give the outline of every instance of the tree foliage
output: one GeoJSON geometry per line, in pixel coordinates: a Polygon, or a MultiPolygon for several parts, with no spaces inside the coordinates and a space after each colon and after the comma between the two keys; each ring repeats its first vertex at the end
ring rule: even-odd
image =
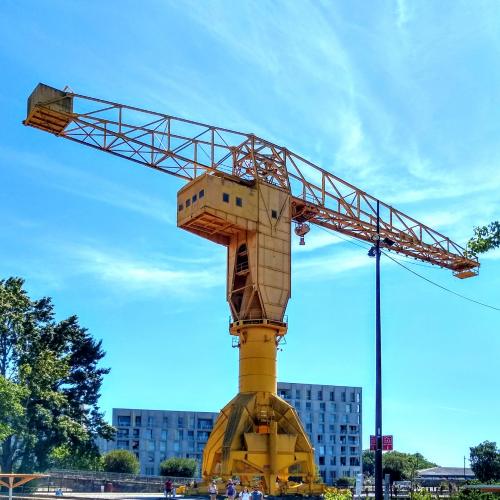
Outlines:
{"type": "MultiPolygon", "coordinates": [[[[422,454],[418,453],[412,454],[395,451],[391,451],[383,454],[382,461],[383,474],[390,474],[391,481],[410,480],[414,478],[417,470],[434,467],[437,465],[424,458],[422,454]]],[[[363,473],[367,475],[374,475],[375,457],[374,451],[364,450],[362,458],[363,462],[363,473]]]]}
{"type": "Polygon", "coordinates": [[[196,470],[197,464],[195,460],[190,458],[177,458],[173,457],[165,460],[160,463],[160,475],[166,476],[179,477],[194,477],[196,470]]]}
{"type": "Polygon", "coordinates": [[[139,462],[136,456],[128,450],[113,450],[103,455],[103,464],[105,472],[110,472],[134,474],[138,474],[140,469],[139,462]]]}
{"type": "Polygon", "coordinates": [[[470,461],[471,467],[477,479],[483,482],[500,480],[500,451],[497,447],[496,442],[484,441],[478,445],[470,448],[470,461]]]}
{"type": "Polygon", "coordinates": [[[500,221],[495,221],[487,225],[474,228],[474,237],[470,239],[467,245],[467,251],[469,255],[475,256],[480,253],[484,253],[495,248],[500,248],[500,221]]]}
{"type": "Polygon", "coordinates": [[[4,471],[19,471],[26,472],[44,470],[51,465],[52,453],[62,446],[67,448],[74,457],[98,454],[94,439],[98,437],[113,438],[113,428],[106,424],[98,406],[99,392],[104,375],[110,370],[97,366],[104,356],[100,342],[93,339],[85,328],[80,327],[77,316],[72,316],[60,322],[55,321],[54,307],[49,297],[32,300],[24,289],[24,281],[20,278],[0,279],[0,396],[0,468],[4,471]],[[9,407],[5,411],[3,400],[9,401],[9,407]]]}

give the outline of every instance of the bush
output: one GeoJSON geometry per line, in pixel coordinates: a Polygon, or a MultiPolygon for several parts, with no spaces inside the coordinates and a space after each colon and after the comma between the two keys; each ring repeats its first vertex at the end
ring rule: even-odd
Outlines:
{"type": "Polygon", "coordinates": [[[167,459],[160,463],[160,475],[164,476],[183,477],[194,477],[196,471],[197,465],[196,460],[189,458],[171,458],[167,459]]]}
{"type": "Polygon", "coordinates": [[[355,478],[349,477],[341,477],[336,480],[335,484],[337,487],[344,488],[349,488],[354,486],[355,484],[355,478]]]}
{"type": "Polygon", "coordinates": [[[352,498],[352,494],[350,490],[333,488],[328,488],[326,491],[324,496],[325,500],[351,500],[352,498]]]}
{"type": "Polygon", "coordinates": [[[138,474],[140,469],[139,462],[135,455],[131,452],[127,450],[113,450],[104,455],[103,459],[104,465],[104,470],[107,472],[138,474]]]}

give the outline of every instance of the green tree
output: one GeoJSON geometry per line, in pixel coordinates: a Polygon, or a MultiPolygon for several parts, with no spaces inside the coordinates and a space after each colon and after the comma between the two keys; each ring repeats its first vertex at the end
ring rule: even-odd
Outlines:
{"type": "Polygon", "coordinates": [[[467,244],[467,251],[470,255],[475,256],[480,253],[484,253],[492,249],[500,247],[500,221],[495,221],[487,225],[474,228],[474,237],[471,238],[467,244]]]}
{"type": "Polygon", "coordinates": [[[478,445],[470,448],[470,460],[471,468],[478,479],[483,482],[500,480],[500,450],[497,449],[496,442],[484,441],[478,445]]]}
{"type": "Polygon", "coordinates": [[[375,471],[375,455],[373,451],[367,450],[363,450],[362,457],[362,461],[363,473],[370,476],[374,475],[375,471]]]}
{"type": "Polygon", "coordinates": [[[165,460],[160,463],[160,475],[166,476],[181,477],[194,477],[196,471],[197,463],[194,459],[188,458],[177,458],[173,457],[165,460]]]}
{"type": "Polygon", "coordinates": [[[7,392],[22,409],[14,405],[11,412],[0,411],[0,427],[8,430],[0,441],[0,468],[4,471],[23,471],[45,470],[51,463],[51,453],[59,447],[66,446],[74,456],[98,455],[94,438],[101,437],[109,439],[113,437],[113,428],[106,424],[98,406],[99,392],[104,375],[110,371],[97,366],[104,356],[100,342],[94,340],[85,329],[80,326],[76,315],[59,322],[55,321],[54,307],[49,297],[31,300],[23,287],[24,281],[20,278],[0,279],[0,377],[9,383],[0,385],[0,391],[7,392]]]}
{"type": "Polygon", "coordinates": [[[133,474],[138,474],[140,469],[139,462],[136,456],[131,452],[127,450],[113,450],[103,455],[103,465],[106,472],[126,473],[133,474]]]}
{"type": "MultiPolygon", "coordinates": [[[[404,479],[413,479],[416,475],[416,470],[430,468],[436,466],[436,464],[427,460],[422,454],[418,453],[412,454],[395,451],[392,451],[383,453],[382,460],[383,474],[391,474],[391,481],[396,481],[404,479]]],[[[363,473],[369,475],[374,475],[374,469],[375,455],[374,451],[364,450],[362,455],[363,465],[363,473]]]]}
{"type": "Polygon", "coordinates": [[[103,457],[99,454],[94,453],[90,451],[86,453],[82,452],[75,454],[72,451],[66,444],[53,449],[50,455],[50,467],[56,469],[76,470],[97,471],[104,471],[104,466],[103,457]]]}

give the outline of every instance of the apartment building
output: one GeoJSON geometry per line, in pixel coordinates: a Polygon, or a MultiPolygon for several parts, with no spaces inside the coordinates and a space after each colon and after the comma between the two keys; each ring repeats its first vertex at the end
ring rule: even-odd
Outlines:
{"type": "MultiPolygon", "coordinates": [[[[278,394],[296,409],[315,449],[316,461],[321,475],[327,484],[332,484],[338,477],[349,476],[353,477],[361,471],[362,403],[362,388],[352,387],[278,382],[278,394]]],[[[159,465],[165,458],[176,457],[194,458],[201,465],[203,450],[218,414],[214,412],[204,412],[115,408],[113,412],[113,424],[117,430],[116,441],[106,444],[107,449],[126,449],[135,453],[139,460],[142,474],[155,475],[159,473],[159,465]]],[[[101,442],[101,451],[105,448],[101,442]]]]}

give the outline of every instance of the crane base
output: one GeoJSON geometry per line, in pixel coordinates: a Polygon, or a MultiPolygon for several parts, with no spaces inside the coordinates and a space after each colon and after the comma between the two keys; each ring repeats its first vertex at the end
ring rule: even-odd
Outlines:
{"type": "Polygon", "coordinates": [[[240,393],[223,408],[215,424],[204,450],[202,469],[204,479],[208,481],[216,477],[224,480],[238,478],[242,486],[252,487],[257,484],[266,494],[281,495],[287,492],[290,476],[302,482],[300,489],[312,493],[320,485],[314,484],[316,473],[314,461],[314,451],[305,432],[294,408],[275,394],[267,392],[240,393]]]}

